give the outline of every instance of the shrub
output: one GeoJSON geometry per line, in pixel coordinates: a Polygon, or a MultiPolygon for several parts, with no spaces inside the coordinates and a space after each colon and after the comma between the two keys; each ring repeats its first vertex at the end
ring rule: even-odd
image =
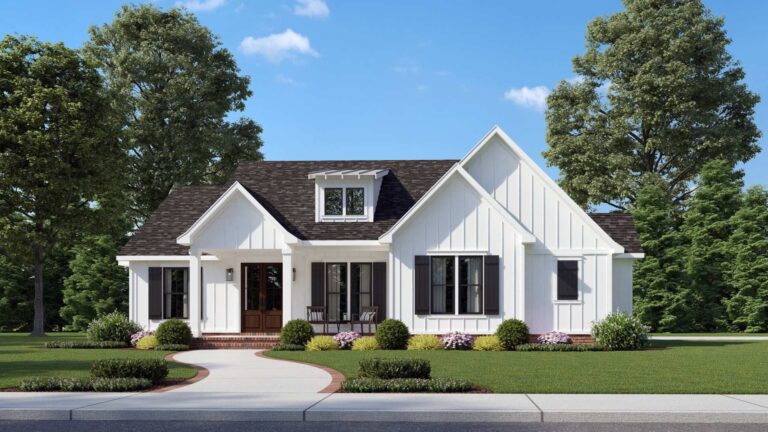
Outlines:
{"type": "Polygon", "coordinates": [[[148,335],[139,340],[136,345],[136,349],[145,350],[155,349],[158,345],[158,341],[156,336],[152,335],[148,335]]]}
{"type": "Polygon", "coordinates": [[[314,336],[305,346],[307,351],[324,351],[337,350],[338,346],[337,342],[330,336],[314,336]]]}
{"type": "Polygon", "coordinates": [[[358,377],[388,379],[397,378],[418,378],[429,379],[431,372],[430,362],[426,359],[398,358],[385,359],[381,358],[360,359],[358,377]]]}
{"type": "Polygon", "coordinates": [[[371,336],[364,336],[354,341],[352,346],[352,350],[357,351],[362,351],[377,350],[381,349],[375,337],[371,336]]]}
{"type": "Polygon", "coordinates": [[[273,346],[272,349],[274,351],[303,351],[305,350],[305,346],[301,345],[291,344],[281,344],[283,343],[273,346]]]}
{"type": "Polygon", "coordinates": [[[93,391],[102,392],[124,392],[142,390],[150,388],[153,384],[151,380],[144,378],[91,378],[91,383],[93,391]]]}
{"type": "Polygon", "coordinates": [[[516,347],[516,351],[526,352],[535,351],[558,352],[576,352],[599,351],[603,351],[602,347],[592,344],[553,344],[521,344],[516,347]]]}
{"type": "Polygon", "coordinates": [[[81,341],[77,340],[75,341],[50,341],[45,343],[45,347],[55,349],[59,348],[72,349],[102,349],[125,348],[129,346],[128,343],[116,341],[81,341]]]}
{"type": "Polygon", "coordinates": [[[92,377],[107,378],[143,378],[148,379],[154,383],[159,383],[168,375],[169,371],[167,363],[163,360],[159,359],[103,359],[92,362],[91,373],[92,377]]]}
{"type": "Polygon", "coordinates": [[[487,336],[480,336],[476,338],[473,346],[473,350],[482,351],[502,351],[503,347],[498,337],[494,335],[487,336]]]}
{"type": "Polygon", "coordinates": [[[140,331],[135,333],[131,336],[131,340],[130,341],[131,345],[136,346],[139,340],[146,336],[154,335],[155,333],[154,331],[148,330],[142,330],[140,331]]]}
{"type": "Polygon", "coordinates": [[[96,378],[92,377],[80,378],[70,378],[52,377],[42,378],[38,377],[21,381],[19,386],[20,390],[37,392],[56,391],[72,392],[83,391],[114,392],[143,390],[152,386],[152,382],[148,379],[136,378],[96,378]]]}
{"type": "Polygon", "coordinates": [[[333,338],[337,343],[340,349],[350,349],[354,341],[360,338],[362,336],[358,333],[353,331],[343,332],[336,334],[333,338]]]}
{"type": "Polygon", "coordinates": [[[192,339],[192,333],[188,324],[180,319],[168,319],[161,323],[158,327],[155,335],[157,338],[159,344],[167,345],[170,344],[176,344],[189,345],[192,339]]]}
{"type": "Polygon", "coordinates": [[[392,392],[404,393],[407,392],[433,392],[438,393],[461,392],[466,392],[472,389],[472,385],[466,380],[450,378],[439,378],[429,379],[407,378],[385,379],[373,378],[357,378],[344,381],[341,386],[342,391],[353,393],[392,392]]]}
{"type": "Polygon", "coordinates": [[[314,331],[312,326],[308,321],[300,319],[295,319],[287,322],[281,329],[280,340],[282,344],[301,345],[306,345],[314,335],[314,331]]]}
{"type": "Polygon", "coordinates": [[[517,345],[528,343],[529,331],[527,324],[520,320],[514,319],[510,319],[502,322],[497,329],[495,334],[499,339],[502,345],[505,350],[514,350],[517,345]]]}
{"type": "Polygon", "coordinates": [[[607,350],[634,350],[642,348],[648,344],[648,329],[637,317],[619,312],[621,313],[611,313],[602,320],[594,323],[592,327],[592,335],[596,343],[607,350]]]}
{"type": "Polygon", "coordinates": [[[474,337],[471,335],[459,332],[452,332],[443,336],[441,340],[445,349],[452,350],[467,350],[471,349],[474,342],[474,337]]]}
{"type": "Polygon", "coordinates": [[[116,341],[129,343],[133,334],[143,329],[135,322],[129,320],[127,316],[117,311],[103,315],[95,319],[88,325],[87,336],[90,341],[116,341]]]}
{"type": "Polygon", "coordinates": [[[186,351],[190,349],[189,345],[181,344],[160,344],[153,348],[157,351],[186,351]]]}
{"type": "Polygon", "coordinates": [[[408,342],[407,349],[410,350],[439,350],[443,349],[443,344],[440,339],[440,338],[434,335],[428,335],[424,334],[422,335],[415,335],[410,338],[408,342]]]}
{"type": "Polygon", "coordinates": [[[375,335],[377,342],[382,349],[391,350],[406,349],[410,335],[407,327],[401,321],[393,319],[386,319],[378,326],[375,335]]]}
{"type": "Polygon", "coordinates": [[[563,332],[555,331],[551,331],[541,335],[537,339],[538,343],[543,344],[571,344],[572,340],[569,335],[563,332]]]}

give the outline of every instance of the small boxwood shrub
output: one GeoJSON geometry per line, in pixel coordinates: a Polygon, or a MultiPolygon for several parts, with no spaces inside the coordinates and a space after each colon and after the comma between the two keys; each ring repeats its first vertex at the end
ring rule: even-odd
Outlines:
{"type": "Polygon", "coordinates": [[[516,347],[516,351],[527,352],[533,351],[554,352],[576,352],[599,351],[603,351],[602,347],[592,344],[521,344],[516,347]]]}
{"type": "Polygon", "coordinates": [[[441,340],[445,349],[450,350],[469,350],[472,348],[474,341],[474,337],[468,334],[456,331],[447,334],[442,337],[441,340]]]}
{"type": "Polygon", "coordinates": [[[439,337],[435,335],[429,335],[423,334],[421,335],[415,335],[410,338],[408,342],[407,349],[410,350],[443,350],[443,344],[439,337]]]}
{"type": "Polygon", "coordinates": [[[280,343],[272,347],[273,352],[274,351],[304,351],[306,346],[302,345],[290,344],[284,344],[280,343]]]}
{"type": "Polygon", "coordinates": [[[190,349],[190,345],[180,344],[160,344],[153,348],[157,351],[186,351],[190,349]]]}
{"type": "Polygon", "coordinates": [[[91,373],[92,377],[107,378],[143,378],[148,379],[156,384],[162,381],[169,373],[167,362],[160,359],[103,359],[92,362],[91,373]]]}
{"type": "Polygon", "coordinates": [[[139,324],[129,320],[127,316],[117,311],[103,315],[93,320],[89,325],[87,331],[88,340],[93,341],[117,341],[126,343],[130,343],[131,337],[134,333],[143,330],[139,324]]]}
{"type": "Polygon", "coordinates": [[[314,336],[306,345],[306,351],[324,351],[337,350],[338,346],[337,342],[330,336],[314,336]]]}
{"type": "Polygon", "coordinates": [[[529,331],[527,324],[521,320],[513,319],[509,319],[502,322],[497,329],[495,334],[499,339],[502,345],[505,350],[514,350],[517,345],[528,343],[529,331]]]}
{"type": "Polygon", "coordinates": [[[102,349],[125,348],[129,346],[128,343],[116,341],[91,341],[83,340],[85,341],[76,340],[74,341],[50,341],[45,343],[45,348],[58,349],[102,349]]]}
{"type": "Polygon", "coordinates": [[[358,374],[359,377],[370,378],[391,379],[396,378],[416,378],[429,379],[431,374],[431,366],[429,361],[425,359],[403,358],[391,358],[389,359],[379,358],[360,359],[358,374]]]}
{"type": "Polygon", "coordinates": [[[395,350],[406,349],[410,336],[407,326],[401,321],[393,319],[387,319],[378,325],[375,335],[377,341],[382,350],[395,350]]]}
{"type": "Polygon", "coordinates": [[[141,378],[96,378],[92,377],[80,378],[72,378],[50,377],[42,378],[38,377],[21,381],[19,386],[20,390],[24,391],[39,392],[51,392],[56,391],[69,392],[86,391],[109,392],[119,392],[143,390],[149,388],[153,385],[150,380],[141,378]]]}
{"type": "Polygon", "coordinates": [[[649,329],[635,316],[620,312],[610,314],[600,321],[593,323],[592,330],[592,335],[597,345],[601,346],[607,350],[636,350],[645,347],[648,343],[648,333],[649,329]]]}
{"type": "Polygon", "coordinates": [[[371,336],[364,336],[354,341],[352,345],[352,351],[366,351],[377,350],[381,349],[375,337],[371,336]]]}
{"type": "Polygon", "coordinates": [[[289,321],[281,328],[280,341],[282,344],[301,345],[306,345],[314,335],[314,331],[312,326],[308,321],[300,319],[294,319],[289,321]]]}
{"type": "Polygon", "coordinates": [[[176,344],[189,345],[192,339],[192,333],[188,324],[180,319],[168,319],[161,323],[158,327],[155,334],[159,344],[165,345],[172,344],[176,344]]]}
{"type": "Polygon", "coordinates": [[[503,347],[498,337],[494,335],[489,335],[487,336],[480,336],[476,338],[472,349],[479,351],[503,351],[503,347]]]}
{"type": "Polygon", "coordinates": [[[472,389],[472,384],[463,379],[447,378],[421,379],[417,378],[403,378],[389,379],[367,378],[355,378],[343,382],[341,386],[342,391],[353,393],[394,392],[400,393],[415,392],[424,392],[447,393],[466,392],[472,389]]]}
{"type": "Polygon", "coordinates": [[[154,349],[158,346],[158,342],[157,337],[153,335],[148,335],[150,336],[145,336],[136,343],[136,348],[142,350],[147,350],[154,349]]]}

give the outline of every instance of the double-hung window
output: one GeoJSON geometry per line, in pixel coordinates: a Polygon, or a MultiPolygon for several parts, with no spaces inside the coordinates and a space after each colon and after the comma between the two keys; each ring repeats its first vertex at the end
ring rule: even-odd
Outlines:
{"type": "Polygon", "coordinates": [[[327,309],[329,321],[339,321],[346,318],[348,292],[347,289],[347,263],[328,263],[326,266],[326,279],[327,309]]]}
{"type": "Polygon", "coordinates": [[[467,256],[458,258],[459,264],[459,314],[479,314],[482,312],[483,274],[482,275],[483,259],[479,256],[467,256]]]}
{"type": "Polygon", "coordinates": [[[454,290],[455,284],[455,257],[450,256],[442,257],[434,256],[431,260],[431,314],[451,314],[455,313],[454,302],[455,294],[454,290]]]}
{"type": "Polygon", "coordinates": [[[579,278],[579,261],[575,260],[559,260],[557,263],[557,301],[574,301],[579,300],[578,280],[579,278]]]}
{"type": "Polygon", "coordinates": [[[164,319],[172,318],[189,319],[189,268],[164,268],[163,273],[164,308],[163,317],[164,319]]]}
{"type": "Polygon", "coordinates": [[[431,314],[481,314],[483,310],[483,256],[433,256],[430,263],[431,314]]]}
{"type": "Polygon", "coordinates": [[[365,188],[361,187],[326,187],[324,190],[324,216],[365,216],[365,188]]]}

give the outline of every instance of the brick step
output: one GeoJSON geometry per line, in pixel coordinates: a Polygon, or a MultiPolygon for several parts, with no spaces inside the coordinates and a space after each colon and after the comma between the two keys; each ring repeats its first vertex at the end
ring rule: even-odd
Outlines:
{"type": "Polygon", "coordinates": [[[191,346],[192,349],[271,349],[277,342],[270,343],[268,342],[193,342],[191,346]]]}

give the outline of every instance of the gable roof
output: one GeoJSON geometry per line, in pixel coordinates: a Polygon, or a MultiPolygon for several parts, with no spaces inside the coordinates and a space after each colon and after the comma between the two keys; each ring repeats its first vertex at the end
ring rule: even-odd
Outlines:
{"type": "Polygon", "coordinates": [[[614,212],[608,213],[589,213],[589,216],[609,235],[617,242],[623,246],[626,253],[643,253],[634,223],[633,217],[628,213],[614,212]]]}

